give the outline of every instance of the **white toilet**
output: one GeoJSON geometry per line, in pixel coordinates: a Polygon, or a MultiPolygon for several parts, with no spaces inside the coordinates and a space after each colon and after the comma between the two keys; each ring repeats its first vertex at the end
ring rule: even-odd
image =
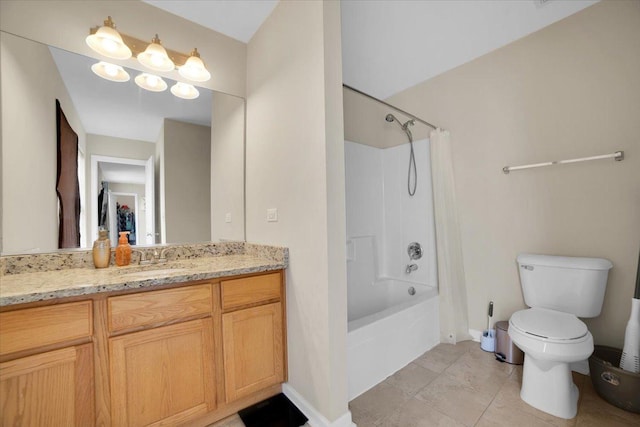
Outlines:
{"type": "Polygon", "coordinates": [[[607,259],[550,256],[546,255],[520,254],[517,259],[525,304],[531,308],[516,312],[510,318],[508,332],[511,339],[525,354],[521,392],[520,397],[531,406],[555,416],[567,419],[574,418],[577,412],[578,390],[572,380],[570,363],[587,360],[594,350],[593,337],[579,317],[591,318],[600,315],[604,297],[608,274],[613,265],[607,259]]]}

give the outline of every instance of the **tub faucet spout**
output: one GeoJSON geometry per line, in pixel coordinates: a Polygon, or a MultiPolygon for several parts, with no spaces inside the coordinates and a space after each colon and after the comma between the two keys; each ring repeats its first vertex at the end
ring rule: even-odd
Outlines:
{"type": "Polygon", "coordinates": [[[410,263],[412,264],[408,264],[406,268],[406,274],[409,274],[414,271],[418,269],[418,266],[414,263],[410,263]]]}

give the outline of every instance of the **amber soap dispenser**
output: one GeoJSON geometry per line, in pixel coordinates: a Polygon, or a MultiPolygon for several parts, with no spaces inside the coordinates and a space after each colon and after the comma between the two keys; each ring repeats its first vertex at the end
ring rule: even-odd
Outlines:
{"type": "Polygon", "coordinates": [[[110,241],[108,238],[108,231],[104,229],[99,229],[99,238],[94,242],[93,247],[93,256],[94,266],[97,268],[105,268],[109,266],[110,260],[111,250],[110,241]]]}
{"type": "Polygon", "coordinates": [[[125,231],[126,232],[120,232],[119,242],[116,248],[115,253],[115,261],[117,266],[125,266],[130,264],[131,260],[132,250],[130,245],[128,241],[128,236],[129,232],[125,231]]]}

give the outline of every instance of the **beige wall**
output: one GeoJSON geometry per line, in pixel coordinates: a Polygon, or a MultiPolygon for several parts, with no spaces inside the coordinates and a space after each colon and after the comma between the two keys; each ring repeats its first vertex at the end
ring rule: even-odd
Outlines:
{"type": "Polygon", "coordinates": [[[172,243],[203,242],[211,240],[211,220],[210,213],[211,203],[210,199],[211,193],[210,187],[211,177],[210,165],[211,151],[211,129],[207,127],[166,119],[164,123],[164,145],[165,213],[166,241],[172,243]]]}
{"type": "Polygon", "coordinates": [[[244,152],[245,104],[244,99],[218,93],[213,93],[211,137],[211,241],[228,240],[244,240],[244,152]],[[231,218],[231,222],[225,222],[227,213],[231,218]]]}
{"type": "MultiPolygon", "coordinates": [[[[157,32],[165,47],[187,54],[196,46],[214,78],[198,85],[215,90],[244,97],[245,89],[246,61],[246,45],[243,43],[140,1],[119,1],[3,0],[0,4],[0,29],[15,34],[86,56],[103,59],[86,45],[85,40],[90,28],[101,24],[110,14],[120,32],[142,40],[151,39],[157,32]]],[[[134,69],[145,71],[135,59],[124,61],[111,61],[134,69]]],[[[155,73],[177,80],[179,75],[174,71],[170,73],[155,73]]]]}
{"type": "Polygon", "coordinates": [[[100,135],[87,134],[87,170],[90,170],[90,155],[96,155],[125,158],[129,159],[146,160],[155,155],[155,144],[144,141],[100,135]]]}
{"type": "Polygon", "coordinates": [[[640,230],[640,1],[604,1],[505,47],[427,81],[391,98],[390,102],[451,131],[469,307],[470,329],[482,330],[486,324],[486,309],[489,299],[495,302],[494,320],[508,319],[513,312],[524,307],[515,260],[517,253],[524,252],[609,258],[613,263],[601,317],[586,321],[597,343],[621,348],[635,280],[640,230]],[[626,158],[622,163],[609,160],[514,172],[504,176],[501,167],[610,153],[624,149],[626,158]]]}
{"type": "MultiPolygon", "coordinates": [[[[346,141],[350,141],[378,148],[388,148],[408,143],[406,134],[397,123],[390,123],[385,120],[387,114],[392,113],[402,124],[411,118],[383,104],[347,88],[343,88],[344,108],[344,137],[346,141]]],[[[428,139],[431,128],[418,124],[410,128],[414,141],[428,139]]]]}
{"type": "Polygon", "coordinates": [[[330,421],[348,414],[347,402],[346,341],[346,293],[344,211],[344,183],[339,2],[280,2],[273,12],[249,43],[247,67],[247,155],[246,159],[247,241],[288,246],[290,251],[290,267],[287,271],[287,313],[289,385],[330,421]],[[267,208],[278,208],[278,222],[266,222],[267,208]]]}
{"type": "Polygon", "coordinates": [[[56,192],[57,159],[57,140],[55,99],[59,99],[67,120],[78,135],[79,149],[84,149],[85,141],[84,130],[49,51],[45,45],[36,44],[3,32],[0,36],[1,66],[0,80],[2,88],[1,113],[3,117],[2,138],[2,211],[2,253],[46,252],[58,249],[58,204],[56,192]],[[49,70],[44,75],[41,70],[49,70]]]}

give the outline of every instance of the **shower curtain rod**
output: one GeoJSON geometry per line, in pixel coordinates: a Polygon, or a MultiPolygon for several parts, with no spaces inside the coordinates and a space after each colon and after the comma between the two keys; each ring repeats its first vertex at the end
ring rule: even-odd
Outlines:
{"type": "Polygon", "coordinates": [[[385,105],[417,121],[430,127],[434,130],[438,128],[438,127],[424,120],[395,106],[366,93],[352,87],[348,85],[343,83],[343,87],[369,98],[385,105]]]}

